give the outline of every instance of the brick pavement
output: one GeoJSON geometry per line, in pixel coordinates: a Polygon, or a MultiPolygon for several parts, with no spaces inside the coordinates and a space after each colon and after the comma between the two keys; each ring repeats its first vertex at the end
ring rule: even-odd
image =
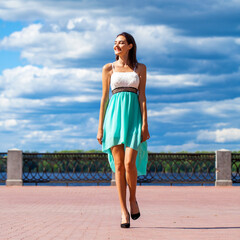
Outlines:
{"type": "Polygon", "coordinates": [[[0,240],[78,240],[130,240],[146,239],[169,240],[240,240],[240,187],[188,186],[138,186],[137,193],[138,201],[141,212],[141,217],[136,221],[131,221],[131,229],[120,229],[120,210],[118,201],[116,188],[108,186],[72,187],[60,186],[34,186],[12,187],[0,186],[0,240]]]}

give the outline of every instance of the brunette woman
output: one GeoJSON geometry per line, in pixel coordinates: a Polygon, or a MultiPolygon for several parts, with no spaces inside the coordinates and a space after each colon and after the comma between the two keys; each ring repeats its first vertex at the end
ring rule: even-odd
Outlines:
{"type": "Polygon", "coordinates": [[[146,66],[136,60],[136,44],[134,38],[128,33],[124,32],[119,34],[115,40],[113,48],[116,56],[116,61],[103,66],[102,75],[102,95],[99,118],[99,125],[97,137],[99,143],[102,144],[102,151],[108,154],[108,160],[111,168],[115,173],[115,177],[120,203],[122,216],[121,225],[122,228],[130,228],[130,215],[133,220],[140,218],[140,212],[136,198],[137,175],[146,175],[146,171],[148,159],[147,144],[146,140],[150,138],[148,127],[145,90],[146,82],[146,66]],[[128,184],[130,195],[130,214],[127,208],[126,199],[126,188],[128,184]],[[113,94],[109,102],[109,93],[110,85],[113,94]]]}

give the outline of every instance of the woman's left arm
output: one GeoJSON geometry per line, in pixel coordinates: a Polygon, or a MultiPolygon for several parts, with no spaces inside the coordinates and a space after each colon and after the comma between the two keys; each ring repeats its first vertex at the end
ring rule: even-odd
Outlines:
{"type": "Polygon", "coordinates": [[[139,91],[139,101],[142,117],[142,133],[141,131],[142,138],[141,142],[143,142],[150,138],[150,135],[148,129],[147,113],[146,100],[145,90],[146,86],[146,71],[147,73],[146,66],[143,64],[138,64],[140,78],[139,91]]]}

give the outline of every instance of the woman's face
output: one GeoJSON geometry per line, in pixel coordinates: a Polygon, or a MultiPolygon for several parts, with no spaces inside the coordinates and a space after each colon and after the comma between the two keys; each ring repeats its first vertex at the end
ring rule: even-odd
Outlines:
{"type": "Polygon", "coordinates": [[[125,37],[121,35],[117,37],[114,43],[114,47],[113,48],[116,55],[123,55],[128,54],[129,50],[131,49],[133,45],[132,44],[128,44],[125,37]]]}

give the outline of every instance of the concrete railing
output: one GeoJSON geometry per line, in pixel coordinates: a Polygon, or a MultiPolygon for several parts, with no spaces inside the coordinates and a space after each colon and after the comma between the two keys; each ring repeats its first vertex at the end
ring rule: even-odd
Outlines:
{"type": "Polygon", "coordinates": [[[22,158],[22,151],[18,149],[10,149],[12,150],[8,150],[7,163],[7,176],[6,185],[9,186],[19,186],[23,185],[22,176],[23,159],[22,158]]]}
{"type": "MultiPolygon", "coordinates": [[[[231,151],[223,149],[215,152],[215,186],[232,186],[232,168],[231,155],[231,151]]],[[[6,185],[9,186],[19,186],[23,185],[22,175],[23,163],[23,154],[21,150],[15,149],[10,149],[12,150],[8,150],[7,165],[7,176],[6,185]]],[[[112,178],[111,185],[115,185],[115,175],[116,174],[112,173],[112,178]]]]}
{"type": "Polygon", "coordinates": [[[215,186],[231,186],[232,184],[232,168],[231,151],[227,151],[229,150],[222,149],[215,152],[215,159],[216,157],[215,164],[215,178],[216,176],[215,182],[215,186]]]}

